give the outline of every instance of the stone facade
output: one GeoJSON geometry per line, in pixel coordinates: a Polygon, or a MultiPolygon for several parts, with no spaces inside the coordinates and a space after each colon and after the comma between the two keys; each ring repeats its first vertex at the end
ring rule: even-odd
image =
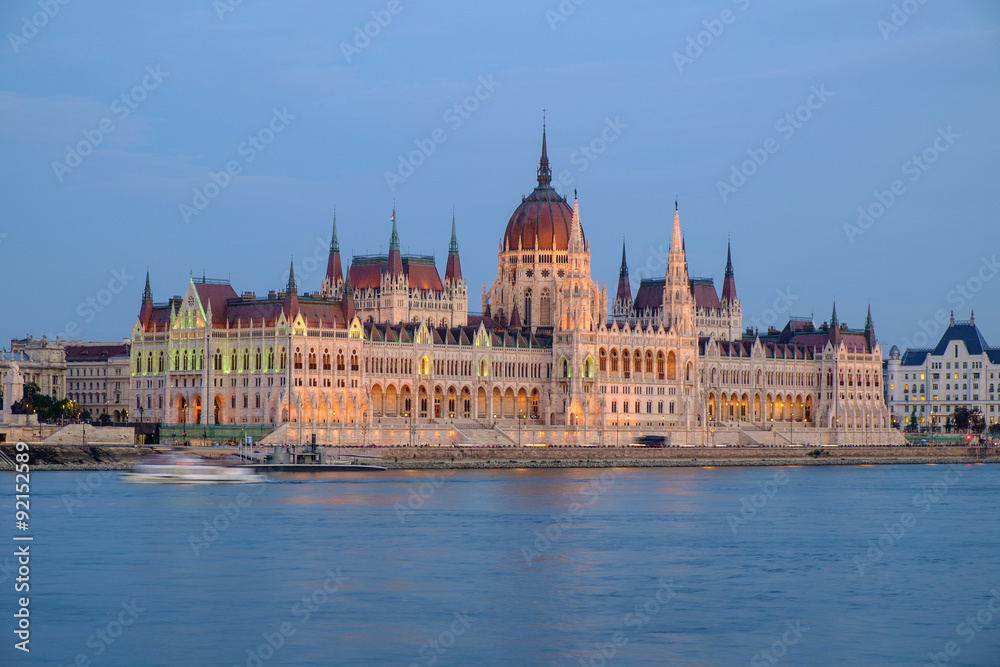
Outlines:
{"type": "MultiPolygon", "coordinates": [[[[115,423],[130,421],[129,407],[131,403],[130,343],[87,343],[73,342],[65,346],[66,378],[66,394],[81,410],[89,412],[92,420],[101,419],[103,415],[115,423]]],[[[131,416],[138,422],[139,416],[138,412],[131,416]]]]}
{"type": "Polygon", "coordinates": [[[912,416],[916,416],[919,429],[934,432],[942,431],[949,417],[959,406],[982,412],[987,426],[1000,422],[1000,353],[1000,349],[989,346],[976,325],[973,312],[968,321],[955,321],[953,313],[948,327],[935,348],[909,349],[902,353],[895,346],[891,349],[886,368],[886,397],[891,413],[901,426],[908,427],[912,416]]]}
{"type": "Polygon", "coordinates": [[[227,282],[190,278],[184,295],[154,304],[149,278],[131,338],[132,411],[142,407],[147,419],[166,423],[281,424],[331,442],[462,438],[472,431],[493,429],[497,442],[527,428],[539,440],[608,443],[610,431],[684,433],[685,440],[707,442],[715,429],[770,429],[771,419],[824,433],[811,439],[836,444],[838,432],[885,434],[889,421],[880,386],[881,355],[870,319],[864,331],[851,331],[834,320],[821,327],[795,320],[782,332],[744,335],[730,252],[721,300],[710,281],[689,277],[678,209],[675,205],[667,267],[663,279],[644,281],[633,298],[624,260],[610,319],[607,289],[591,278],[591,249],[584,232],[578,198],[571,204],[552,188],[544,132],[536,187],[513,213],[498,247],[497,279],[482,294],[482,314],[469,314],[454,224],[444,281],[431,258],[401,255],[394,211],[388,255],[355,257],[344,275],[334,223],[327,273],[318,292],[299,294],[292,266],[285,289],[260,299],[246,292],[240,297],[227,282]]]}

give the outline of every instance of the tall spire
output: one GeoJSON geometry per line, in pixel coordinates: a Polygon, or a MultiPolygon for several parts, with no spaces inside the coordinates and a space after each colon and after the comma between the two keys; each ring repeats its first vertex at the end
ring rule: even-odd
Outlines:
{"type": "Polygon", "coordinates": [[[874,332],[874,326],[871,311],[870,303],[869,302],[867,313],[864,331],[865,340],[869,351],[873,350],[876,344],[876,340],[874,332]]]}
{"type": "Polygon", "coordinates": [[[580,210],[576,192],[574,189],[574,203],[570,226],[570,233],[568,241],[568,250],[571,252],[584,252],[585,246],[580,215],[580,210]]]}
{"type": "Polygon", "coordinates": [[[626,255],[625,242],[623,238],[622,257],[619,279],[614,310],[616,315],[625,316],[631,308],[632,298],[626,255]]]}
{"type": "Polygon", "coordinates": [[[675,281],[687,284],[687,266],[685,246],[681,230],[679,218],[679,209],[675,200],[675,213],[674,217],[670,250],[668,254],[668,273],[672,273],[675,281]]]}
{"type": "Polygon", "coordinates": [[[290,322],[298,314],[299,308],[299,302],[297,294],[297,288],[294,275],[294,262],[292,261],[290,265],[289,277],[287,283],[282,309],[286,318],[290,322]]]}
{"type": "Polygon", "coordinates": [[[149,271],[147,268],[145,286],[143,294],[143,302],[147,301],[151,302],[153,300],[151,288],[150,283],[150,278],[149,271]]]}
{"type": "Polygon", "coordinates": [[[543,109],[543,130],[541,156],[537,176],[538,183],[540,187],[548,187],[551,182],[551,171],[547,154],[546,128],[545,115],[543,109]]]}
{"type": "Polygon", "coordinates": [[[873,321],[872,319],[870,303],[869,303],[867,311],[865,326],[864,330],[867,332],[873,330],[873,321]]]}
{"type": "Polygon", "coordinates": [[[138,317],[140,324],[144,330],[148,330],[153,311],[153,300],[148,269],[147,269],[145,286],[139,315],[138,317]]]}
{"type": "Polygon", "coordinates": [[[727,242],[727,260],[722,295],[722,301],[731,303],[736,301],[737,297],[734,273],[731,256],[731,244],[727,242]]]}
{"type": "Polygon", "coordinates": [[[290,268],[289,277],[286,286],[286,292],[288,293],[297,294],[297,287],[294,275],[294,264],[293,259],[290,263],[290,268]]]}
{"type": "Polygon", "coordinates": [[[445,282],[454,285],[462,280],[462,275],[456,229],[455,214],[453,209],[452,228],[445,277],[445,282]]]}
{"type": "Polygon", "coordinates": [[[395,250],[399,251],[400,247],[396,218],[396,214],[395,205],[394,205],[391,217],[392,224],[392,228],[389,247],[389,251],[395,250]]]}
{"type": "Polygon", "coordinates": [[[451,232],[451,238],[449,246],[449,255],[457,255],[459,251],[457,239],[455,213],[453,208],[453,214],[451,232]]]}
{"type": "Polygon", "coordinates": [[[324,289],[332,289],[338,287],[343,281],[343,274],[340,255],[340,249],[337,231],[336,213],[334,212],[332,233],[325,284],[324,289]]]}
{"type": "Polygon", "coordinates": [[[395,278],[403,274],[403,270],[400,250],[400,246],[396,220],[396,211],[394,206],[391,218],[392,224],[392,229],[389,246],[388,263],[388,272],[391,277],[395,278]]]}
{"type": "Polygon", "coordinates": [[[831,329],[839,329],[839,325],[836,308],[836,303],[834,299],[831,320],[831,329]]]}

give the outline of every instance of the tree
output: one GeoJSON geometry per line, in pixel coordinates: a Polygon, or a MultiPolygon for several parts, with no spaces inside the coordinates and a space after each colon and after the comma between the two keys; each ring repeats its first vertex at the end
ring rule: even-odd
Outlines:
{"type": "Polygon", "coordinates": [[[950,434],[952,429],[952,418],[953,417],[949,416],[946,418],[945,427],[945,431],[950,434]]]}
{"type": "Polygon", "coordinates": [[[956,431],[961,432],[969,431],[972,416],[972,412],[967,406],[958,406],[954,411],[953,415],[952,415],[956,431]]]}
{"type": "Polygon", "coordinates": [[[981,411],[975,408],[970,415],[970,429],[972,433],[980,434],[984,432],[986,427],[985,417],[981,411]]]}
{"type": "Polygon", "coordinates": [[[995,422],[990,425],[989,429],[989,433],[994,436],[1000,436],[1000,422],[995,422]]]}
{"type": "Polygon", "coordinates": [[[916,407],[914,407],[910,416],[908,430],[915,433],[918,429],[918,422],[916,414],[916,407]]]}

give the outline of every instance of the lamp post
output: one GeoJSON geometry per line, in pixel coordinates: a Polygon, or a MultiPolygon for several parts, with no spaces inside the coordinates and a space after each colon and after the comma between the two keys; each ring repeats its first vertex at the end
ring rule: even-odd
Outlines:
{"type": "Polygon", "coordinates": [[[714,449],[715,443],[714,438],[716,430],[714,427],[710,429],[711,437],[711,445],[714,449]]]}
{"type": "Polygon", "coordinates": [[[772,415],[771,421],[772,441],[773,441],[771,446],[776,447],[776,432],[774,424],[774,418],[772,415]]]}
{"type": "Polygon", "coordinates": [[[518,434],[518,447],[521,448],[522,446],[522,439],[523,421],[526,417],[522,414],[519,414],[518,425],[519,425],[518,434]]]}

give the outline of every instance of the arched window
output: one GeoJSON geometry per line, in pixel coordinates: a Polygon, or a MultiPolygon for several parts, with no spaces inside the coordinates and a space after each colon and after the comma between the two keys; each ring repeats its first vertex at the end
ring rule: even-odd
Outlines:
{"type": "Polygon", "coordinates": [[[563,357],[562,364],[562,377],[566,378],[570,378],[570,368],[568,360],[563,357]]]}
{"type": "Polygon", "coordinates": [[[327,371],[331,370],[331,357],[329,349],[324,349],[323,354],[322,360],[323,366],[323,370],[327,371]]]}
{"type": "Polygon", "coordinates": [[[653,356],[651,351],[647,350],[645,354],[645,373],[652,375],[654,371],[653,366],[653,356]]]}
{"type": "Polygon", "coordinates": [[[160,350],[158,358],[158,373],[164,373],[164,353],[160,350]]]}
{"type": "Polygon", "coordinates": [[[630,354],[628,350],[624,350],[622,353],[622,367],[623,377],[628,378],[631,376],[631,358],[630,354]]]}
{"type": "Polygon", "coordinates": [[[183,356],[183,370],[188,370],[189,368],[189,360],[188,351],[184,349],[183,356]]]}
{"type": "Polygon", "coordinates": [[[539,309],[539,322],[540,326],[551,326],[551,302],[548,290],[547,289],[543,289],[540,296],[539,309]]]}
{"type": "Polygon", "coordinates": [[[337,354],[337,370],[341,371],[345,370],[345,363],[344,350],[340,349],[337,354]]]}
{"type": "Polygon", "coordinates": [[[267,363],[266,367],[269,371],[274,369],[274,353],[273,348],[269,347],[267,351],[266,363],[267,363]]]}
{"type": "Polygon", "coordinates": [[[250,370],[250,362],[249,349],[244,347],[243,356],[243,370],[246,371],[250,370]]]}
{"type": "Polygon", "coordinates": [[[294,352],[293,359],[294,369],[303,369],[303,359],[301,349],[297,347],[294,352]]]}
{"type": "Polygon", "coordinates": [[[219,371],[223,371],[223,356],[221,350],[217,350],[214,356],[214,370],[219,371]]]}
{"type": "Polygon", "coordinates": [[[607,371],[607,355],[605,349],[601,348],[599,351],[599,370],[603,372],[603,371],[607,371]]]}
{"type": "Polygon", "coordinates": [[[355,372],[359,371],[359,360],[356,350],[351,352],[351,370],[355,372]]]}
{"type": "Polygon", "coordinates": [[[693,364],[689,361],[686,365],[685,379],[688,383],[692,381],[693,368],[693,364]]]}
{"type": "Polygon", "coordinates": [[[532,312],[532,290],[528,289],[525,293],[524,302],[524,313],[523,322],[524,326],[530,327],[532,322],[531,314],[532,312]]]}
{"type": "Polygon", "coordinates": [[[665,358],[663,352],[659,351],[656,358],[656,368],[657,378],[661,380],[665,379],[665,358]]]}
{"type": "Polygon", "coordinates": [[[146,369],[147,373],[151,373],[153,369],[152,366],[152,352],[150,351],[147,355],[147,362],[146,369]]]}
{"type": "Polygon", "coordinates": [[[231,372],[235,372],[238,370],[237,361],[238,361],[237,356],[237,352],[235,349],[231,351],[230,368],[231,372]]]}
{"type": "Polygon", "coordinates": [[[667,356],[667,380],[677,380],[677,365],[676,352],[670,351],[667,356]]]}
{"type": "Polygon", "coordinates": [[[618,372],[619,368],[619,364],[618,353],[617,349],[612,348],[610,355],[610,370],[614,373],[618,372]]]}
{"type": "Polygon", "coordinates": [[[260,348],[255,348],[255,359],[254,357],[255,364],[255,370],[260,371],[262,367],[262,354],[260,348]]]}
{"type": "Polygon", "coordinates": [[[287,360],[287,356],[286,351],[284,347],[279,347],[279,370],[283,370],[286,368],[287,360]]]}
{"type": "Polygon", "coordinates": [[[308,366],[310,370],[317,370],[317,356],[314,348],[310,348],[308,355],[308,366]]]}

